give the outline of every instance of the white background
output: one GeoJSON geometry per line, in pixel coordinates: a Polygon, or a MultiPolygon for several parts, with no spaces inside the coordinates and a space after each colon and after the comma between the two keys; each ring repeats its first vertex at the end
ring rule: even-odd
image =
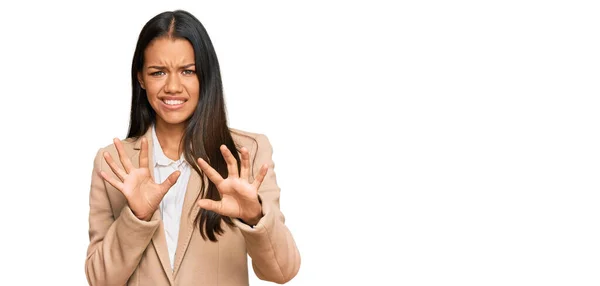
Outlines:
{"type": "MultiPolygon", "coordinates": [[[[87,244],[88,196],[93,157],[98,149],[111,143],[111,138],[126,136],[130,106],[130,65],[138,34],[145,22],[163,10],[187,9],[200,19],[210,34],[221,63],[230,127],[266,134],[273,144],[282,208],[302,255],[302,268],[290,285],[600,285],[599,175],[600,167],[600,81],[600,9],[590,1],[364,1],[360,2],[300,1],[293,3],[281,1],[190,1],[65,3],[54,1],[0,3],[0,85],[1,186],[0,285],[87,285],[84,268],[87,244]]],[[[272,285],[258,280],[250,271],[251,285],[272,285]]]]}

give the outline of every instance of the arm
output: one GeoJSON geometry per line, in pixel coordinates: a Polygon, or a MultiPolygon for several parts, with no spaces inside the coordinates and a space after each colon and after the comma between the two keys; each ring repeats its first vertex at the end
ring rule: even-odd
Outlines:
{"type": "Polygon", "coordinates": [[[115,219],[107,193],[107,185],[98,172],[102,171],[106,172],[112,176],[116,176],[109,169],[104,161],[102,148],[95,157],[90,192],[89,234],[90,242],[87,252],[87,258],[85,264],[87,280],[90,285],[124,285],[133,273],[159,224],[158,220],[154,219],[147,222],[138,219],[127,205],[121,210],[119,217],[115,219]]]}
{"type": "Polygon", "coordinates": [[[258,171],[263,164],[268,164],[268,171],[258,191],[259,196],[262,202],[262,210],[263,216],[255,227],[251,227],[238,220],[233,220],[236,225],[240,230],[245,239],[248,252],[252,260],[253,268],[258,278],[282,284],[288,282],[296,275],[299,270],[301,260],[299,252],[291,233],[285,224],[285,219],[279,207],[280,188],[277,185],[274,170],[274,164],[272,160],[272,148],[267,137],[263,135],[259,135],[256,139],[258,144],[256,152],[256,157],[253,166],[253,171],[258,171]]]}

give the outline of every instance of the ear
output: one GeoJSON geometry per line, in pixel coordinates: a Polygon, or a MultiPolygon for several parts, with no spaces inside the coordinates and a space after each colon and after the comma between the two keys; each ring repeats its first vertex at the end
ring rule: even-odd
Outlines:
{"type": "Polygon", "coordinates": [[[140,72],[138,72],[137,75],[138,82],[140,83],[142,89],[145,89],[144,81],[143,80],[142,73],[140,72]]]}

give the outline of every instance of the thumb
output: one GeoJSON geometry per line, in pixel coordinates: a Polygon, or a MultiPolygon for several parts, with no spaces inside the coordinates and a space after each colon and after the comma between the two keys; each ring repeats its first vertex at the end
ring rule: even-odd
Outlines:
{"type": "Polygon", "coordinates": [[[181,173],[180,171],[176,171],[167,177],[167,178],[161,185],[165,190],[165,192],[169,190],[177,181],[181,173]]]}

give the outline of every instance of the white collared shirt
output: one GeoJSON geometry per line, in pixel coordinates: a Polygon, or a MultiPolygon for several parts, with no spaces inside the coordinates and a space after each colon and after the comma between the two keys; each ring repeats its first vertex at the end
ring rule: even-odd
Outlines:
{"type": "Polygon", "coordinates": [[[159,184],[163,183],[170,174],[179,169],[181,173],[176,183],[170,189],[163,198],[160,204],[160,210],[162,217],[168,250],[172,270],[174,268],[175,254],[177,246],[180,224],[180,219],[182,212],[185,195],[190,175],[190,166],[185,160],[182,154],[179,160],[175,161],[168,158],[164,153],[156,135],[155,127],[153,125],[152,129],[154,168],[154,174],[155,182],[159,184]]]}

